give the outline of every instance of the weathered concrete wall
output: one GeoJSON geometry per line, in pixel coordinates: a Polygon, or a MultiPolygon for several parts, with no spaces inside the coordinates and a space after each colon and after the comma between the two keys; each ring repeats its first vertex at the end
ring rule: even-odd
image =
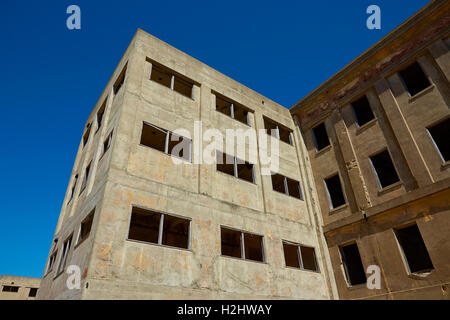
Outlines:
{"type": "Polygon", "coordinates": [[[30,297],[30,288],[39,289],[41,280],[40,278],[35,278],[19,276],[2,275],[0,278],[0,300],[35,300],[35,297],[30,297]],[[4,286],[14,286],[19,287],[18,292],[8,292],[3,290],[4,286]]]}

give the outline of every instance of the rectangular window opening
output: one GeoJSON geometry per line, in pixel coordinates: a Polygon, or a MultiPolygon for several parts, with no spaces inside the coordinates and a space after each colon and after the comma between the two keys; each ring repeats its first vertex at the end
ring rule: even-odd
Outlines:
{"type": "Polygon", "coordinates": [[[370,160],[374,169],[377,179],[380,188],[383,188],[393,184],[399,181],[399,178],[388,151],[384,150],[382,152],[370,157],[370,160]]]}
{"type": "Polygon", "coordinates": [[[28,296],[29,297],[35,297],[37,296],[38,288],[30,288],[30,290],[28,296]]]}
{"type": "Polygon", "coordinates": [[[290,145],[293,145],[292,139],[291,130],[272,120],[265,117],[263,117],[264,123],[264,127],[267,133],[268,134],[274,137],[279,139],[284,142],[290,145]]]}
{"type": "Polygon", "coordinates": [[[303,196],[299,182],[293,179],[284,176],[279,174],[272,174],[271,177],[273,190],[279,192],[286,194],[286,195],[294,197],[298,199],[303,200],[303,196]]]}
{"type": "Polygon", "coordinates": [[[424,242],[417,224],[415,224],[410,226],[402,228],[396,229],[395,232],[397,238],[408,266],[410,273],[420,273],[427,272],[434,269],[432,262],[424,242]]]}
{"type": "Polygon", "coordinates": [[[19,291],[19,287],[17,286],[11,286],[5,285],[4,287],[3,285],[2,292],[8,292],[17,293],[19,291]]]}
{"type": "Polygon", "coordinates": [[[242,258],[241,241],[241,232],[221,227],[221,254],[227,256],[239,258],[242,258]]]}
{"type": "Polygon", "coordinates": [[[127,67],[127,64],[126,64],[121,72],[118,77],[116,81],[113,86],[113,91],[115,96],[118,93],[122,86],[124,84],[127,67]]]}
{"type": "Polygon", "coordinates": [[[80,243],[87,239],[89,236],[92,226],[95,210],[94,208],[89,214],[81,223],[80,228],[80,232],[78,240],[78,243],[80,243]]]}
{"type": "Polygon", "coordinates": [[[342,246],[339,247],[344,268],[347,280],[350,286],[366,283],[366,276],[357,244],[353,243],[348,245],[342,246]]]}
{"type": "Polygon", "coordinates": [[[48,265],[46,274],[50,273],[53,269],[56,259],[57,255],[57,250],[55,250],[55,252],[50,256],[48,265]]]}
{"type": "Polygon", "coordinates": [[[326,188],[328,193],[330,204],[331,209],[336,208],[345,204],[346,202],[342,188],[339,176],[338,174],[324,180],[325,182],[326,188]]]}
{"type": "Polygon", "coordinates": [[[83,147],[85,147],[86,146],[89,139],[91,127],[90,124],[89,124],[87,129],[84,135],[83,136],[83,147]]]}
{"type": "Polygon", "coordinates": [[[168,151],[167,153],[172,156],[183,159],[187,161],[191,161],[191,153],[192,143],[191,139],[169,132],[168,151]]]}
{"type": "Polygon", "coordinates": [[[173,90],[187,97],[192,98],[193,92],[192,94],[193,88],[193,84],[177,77],[175,75],[174,80],[174,86],[173,90]]]}
{"type": "Polygon", "coordinates": [[[226,115],[238,121],[247,125],[250,125],[248,115],[250,111],[244,107],[234,102],[229,101],[226,99],[222,97],[217,94],[215,94],[216,100],[216,109],[217,111],[226,115]]]}
{"type": "Polygon", "coordinates": [[[360,128],[361,125],[362,126],[370,121],[375,118],[369,102],[365,94],[364,96],[357,100],[351,103],[352,108],[355,118],[356,122],[360,128]]]}
{"type": "Polygon", "coordinates": [[[150,80],[154,81],[179,93],[189,98],[193,98],[193,93],[194,83],[185,79],[178,75],[176,75],[170,70],[162,66],[152,63],[152,72],[151,70],[150,80]]]}
{"type": "Polygon", "coordinates": [[[318,151],[319,151],[330,145],[330,143],[326,129],[325,124],[326,123],[321,123],[312,129],[313,137],[317,152],[318,151]]]}
{"type": "Polygon", "coordinates": [[[72,235],[64,242],[63,246],[63,250],[57,274],[58,274],[64,271],[67,261],[71,245],[72,241],[72,235]]]}
{"type": "Polygon", "coordinates": [[[313,271],[318,271],[318,267],[316,259],[315,250],[313,247],[300,246],[301,257],[302,265],[302,269],[313,271]]]}
{"type": "Polygon", "coordinates": [[[283,243],[283,247],[285,260],[286,266],[290,267],[299,268],[300,268],[300,262],[298,254],[298,245],[291,244],[284,242],[283,243]]]}
{"type": "Polygon", "coordinates": [[[250,260],[264,262],[263,249],[263,237],[259,235],[250,234],[248,233],[244,233],[244,241],[245,255],[245,259],[250,260]]]}
{"type": "Polygon", "coordinates": [[[440,155],[443,162],[450,161],[450,118],[449,118],[433,126],[428,128],[428,131],[440,155]]]}
{"type": "Polygon", "coordinates": [[[112,139],[113,131],[111,131],[108,135],[106,139],[103,144],[102,154],[101,157],[103,157],[103,155],[107,152],[110,147],[112,139]]]}
{"type": "Polygon", "coordinates": [[[253,164],[251,164],[246,161],[243,163],[239,163],[241,162],[240,160],[236,160],[237,172],[238,178],[254,183],[254,169],[253,164]]]}
{"type": "Polygon", "coordinates": [[[410,95],[413,96],[430,86],[431,84],[429,80],[426,76],[418,62],[417,61],[412,64],[403,70],[399,71],[400,76],[404,83],[410,95]]]}
{"type": "Polygon", "coordinates": [[[189,242],[189,232],[190,220],[172,216],[168,215],[164,215],[163,228],[162,244],[164,245],[181,248],[188,249],[189,245],[188,240],[189,242]]]}
{"type": "Polygon", "coordinates": [[[91,162],[87,165],[87,166],[85,170],[85,173],[83,181],[81,186],[81,190],[80,193],[86,188],[89,177],[91,162]]]}
{"type": "Polygon", "coordinates": [[[69,202],[73,199],[75,191],[76,186],[78,179],[78,174],[76,174],[74,178],[73,184],[71,190],[69,201],[69,202]]]}
{"type": "Polygon", "coordinates": [[[264,255],[263,236],[257,235],[235,230],[230,229],[225,227],[221,227],[221,255],[239,258],[248,260],[264,262],[264,255]]]}
{"type": "Polygon", "coordinates": [[[105,113],[106,105],[106,100],[107,102],[106,98],[101,107],[97,113],[97,131],[99,130],[102,124],[102,121],[105,113]]]}
{"type": "Polygon", "coordinates": [[[300,184],[299,182],[292,179],[286,177],[286,181],[288,188],[288,195],[294,197],[298,199],[303,200],[303,197],[301,189],[300,184]]]}
{"type": "Polygon", "coordinates": [[[153,64],[152,67],[151,75],[150,80],[154,81],[160,84],[169,88],[171,88],[172,75],[167,71],[153,64]]]}

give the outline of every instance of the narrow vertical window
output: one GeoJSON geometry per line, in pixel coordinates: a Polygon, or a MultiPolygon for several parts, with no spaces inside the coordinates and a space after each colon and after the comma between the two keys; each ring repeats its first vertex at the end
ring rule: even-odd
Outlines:
{"type": "Polygon", "coordinates": [[[65,268],[67,261],[71,245],[72,241],[72,235],[64,242],[63,246],[63,250],[60,263],[59,265],[57,274],[59,274],[63,272],[65,268]]]}
{"type": "Polygon", "coordinates": [[[83,192],[87,185],[87,184],[89,177],[90,169],[91,165],[91,161],[87,166],[85,170],[84,178],[81,186],[81,190],[80,193],[83,192]]]}
{"type": "Polygon", "coordinates": [[[105,112],[106,107],[106,103],[107,101],[105,98],[105,100],[97,113],[97,128],[96,133],[99,130],[102,124],[105,112]]]}
{"type": "Polygon", "coordinates": [[[336,175],[335,175],[324,180],[328,197],[331,209],[339,207],[345,204],[346,202],[342,188],[339,176],[337,173],[336,175]]]}
{"type": "Polygon", "coordinates": [[[126,64],[121,72],[118,77],[116,81],[113,86],[113,89],[114,95],[117,95],[124,83],[126,74],[127,66],[127,64],[126,64]]]}
{"type": "Polygon", "coordinates": [[[375,118],[373,113],[369,102],[366,96],[364,94],[364,96],[357,100],[351,103],[351,106],[354,114],[355,120],[358,125],[358,126],[362,126],[375,118]]]}
{"type": "Polygon", "coordinates": [[[366,276],[359,251],[356,242],[348,245],[342,246],[339,247],[344,268],[347,280],[350,286],[366,283],[366,276]]]}
{"type": "Polygon", "coordinates": [[[70,195],[69,202],[73,199],[78,179],[78,174],[76,174],[74,178],[73,184],[72,186],[70,195]]]}
{"type": "Polygon", "coordinates": [[[403,70],[399,71],[400,76],[408,91],[411,97],[418,93],[430,86],[431,84],[417,61],[412,64],[403,70]]]}
{"type": "Polygon", "coordinates": [[[91,230],[94,216],[95,210],[94,208],[85,219],[81,222],[79,235],[77,243],[78,244],[82,242],[88,238],[91,230]]]}
{"type": "Polygon", "coordinates": [[[108,135],[103,144],[103,146],[102,153],[100,158],[102,158],[105,153],[107,152],[110,147],[112,139],[113,131],[111,131],[108,135]]]}
{"type": "Polygon", "coordinates": [[[395,183],[399,181],[399,177],[392,161],[388,151],[385,150],[369,158],[375,173],[379,187],[384,188],[395,183]]]}
{"type": "Polygon", "coordinates": [[[449,118],[431,127],[427,128],[428,132],[431,137],[434,144],[443,162],[450,161],[450,118],[449,118]]]}
{"type": "Polygon", "coordinates": [[[322,123],[312,129],[313,137],[317,152],[318,151],[319,151],[330,145],[330,143],[326,129],[325,125],[326,124],[322,123]]]}

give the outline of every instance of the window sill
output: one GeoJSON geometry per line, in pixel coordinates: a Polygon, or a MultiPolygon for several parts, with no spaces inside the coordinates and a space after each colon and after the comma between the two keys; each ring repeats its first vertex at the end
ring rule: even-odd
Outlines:
{"type": "Polygon", "coordinates": [[[307,269],[297,268],[298,267],[285,266],[285,268],[299,271],[312,272],[310,273],[320,274],[320,271],[318,270],[316,271],[307,269]]]}
{"type": "Polygon", "coordinates": [[[371,127],[377,122],[377,118],[375,118],[360,126],[358,124],[358,127],[356,131],[356,135],[358,135],[365,131],[366,130],[371,127]]]}
{"type": "Polygon", "coordinates": [[[348,203],[346,203],[338,207],[331,209],[330,208],[329,214],[331,215],[343,210],[347,208],[348,207],[348,203]]]}
{"type": "Polygon", "coordinates": [[[174,90],[169,87],[162,84],[156,81],[149,79],[150,82],[151,80],[151,82],[156,84],[162,87],[166,88],[171,91],[177,93],[179,95],[189,99],[193,101],[196,101],[191,97],[187,96],[179,92],[174,90]]]}
{"type": "Polygon", "coordinates": [[[293,143],[289,143],[285,141],[273,136],[266,131],[266,134],[271,137],[276,139],[283,143],[292,147],[293,147],[293,143]]]}
{"type": "Polygon", "coordinates": [[[412,103],[413,102],[422,96],[432,91],[435,87],[434,83],[433,85],[432,83],[431,85],[419,92],[409,98],[408,103],[412,103]]]}
{"type": "Polygon", "coordinates": [[[305,201],[304,199],[298,198],[287,194],[276,190],[271,189],[275,192],[277,193],[275,194],[280,194],[290,198],[291,199],[295,199],[301,201],[305,201]]]}
{"type": "Polygon", "coordinates": [[[237,181],[242,181],[250,184],[254,186],[256,186],[258,185],[254,182],[249,181],[238,177],[236,177],[233,175],[217,170],[215,171],[217,172],[228,177],[229,177],[239,180],[237,181]]]}
{"type": "Polygon", "coordinates": [[[450,160],[447,161],[441,164],[441,170],[444,170],[450,167],[450,160]]]}
{"type": "Polygon", "coordinates": [[[180,160],[185,164],[192,164],[192,160],[186,160],[185,158],[177,157],[155,148],[141,144],[138,145],[145,148],[149,148],[149,149],[158,151],[158,152],[163,154],[171,158],[179,159],[180,160]]]}
{"type": "MultiPolygon", "coordinates": [[[[251,128],[252,126],[250,124],[242,122],[226,114],[219,111],[218,112],[216,108],[216,112],[226,117],[227,118],[231,119],[239,123],[247,126],[251,128]]],[[[249,110],[248,112],[250,113],[249,110]]]]}
{"type": "Polygon", "coordinates": [[[431,269],[427,270],[411,273],[408,274],[408,277],[415,280],[423,280],[429,276],[433,273],[434,269],[431,269]]]}
{"type": "Polygon", "coordinates": [[[403,185],[402,181],[399,181],[383,188],[378,190],[378,196],[380,196],[384,194],[388,193],[395,190],[399,188],[403,185]]]}
{"type": "Polygon", "coordinates": [[[160,244],[149,242],[139,240],[129,239],[127,237],[126,241],[138,243],[142,244],[155,246],[157,247],[173,249],[189,252],[193,252],[194,251],[190,248],[184,248],[171,246],[160,244]]]}
{"type": "Polygon", "coordinates": [[[366,282],[364,283],[363,283],[355,285],[351,285],[347,284],[347,289],[350,290],[358,290],[363,288],[367,288],[367,282],[366,282]]]}
{"type": "Polygon", "coordinates": [[[225,255],[221,255],[219,256],[225,258],[230,259],[244,261],[256,263],[266,265],[268,265],[268,263],[264,261],[258,261],[249,259],[241,258],[230,256],[225,255]]]}
{"type": "Polygon", "coordinates": [[[317,157],[323,154],[324,153],[325,153],[332,148],[331,142],[329,145],[325,147],[320,150],[314,149],[316,150],[315,155],[317,157]]]}

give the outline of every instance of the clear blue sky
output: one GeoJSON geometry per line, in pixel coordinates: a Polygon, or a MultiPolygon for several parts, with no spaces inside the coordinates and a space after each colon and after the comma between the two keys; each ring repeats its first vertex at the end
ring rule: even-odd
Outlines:
{"type": "Polygon", "coordinates": [[[90,1],[80,0],[30,1],[2,0],[0,22],[2,71],[0,81],[1,102],[0,213],[0,274],[6,274],[41,277],[45,264],[85,121],[138,27],[150,33],[284,106],[289,107],[319,85],[426,4],[427,0],[419,0],[275,1],[135,1],[90,1]],[[381,7],[382,30],[368,30],[366,26],[366,9],[371,3],[381,7]],[[66,9],[71,3],[81,7],[81,30],[70,31],[66,27],[66,9]]]}

